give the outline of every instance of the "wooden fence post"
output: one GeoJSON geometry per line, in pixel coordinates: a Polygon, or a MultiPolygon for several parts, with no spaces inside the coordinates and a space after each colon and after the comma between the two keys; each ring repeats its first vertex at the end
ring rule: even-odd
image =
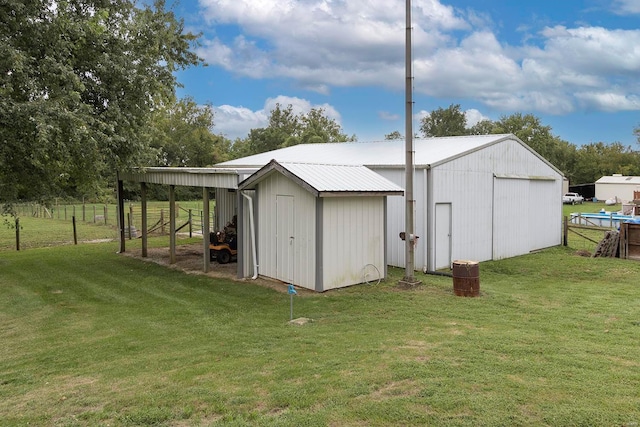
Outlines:
{"type": "Polygon", "coordinates": [[[16,250],[19,251],[20,251],[20,230],[19,217],[16,217],[15,221],[16,237],[16,250]]]}
{"type": "Polygon", "coordinates": [[[73,229],[73,233],[74,245],[77,245],[77,234],[76,225],[76,221],[75,214],[72,218],[73,229]]]}
{"type": "Polygon", "coordinates": [[[565,247],[568,246],[568,217],[566,216],[564,216],[563,233],[563,244],[565,247]]]}

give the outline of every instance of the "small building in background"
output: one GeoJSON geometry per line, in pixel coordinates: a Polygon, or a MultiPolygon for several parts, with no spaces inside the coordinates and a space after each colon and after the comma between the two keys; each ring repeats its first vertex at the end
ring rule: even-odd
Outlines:
{"type": "Polygon", "coordinates": [[[597,180],[595,184],[595,195],[596,199],[601,201],[616,200],[616,203],[625,203],[633,201],[635,197],[633,192],[640,192],[640,176],[624,176],[620,174],[615,174],[611,176],[604,176],[597,180]]]}

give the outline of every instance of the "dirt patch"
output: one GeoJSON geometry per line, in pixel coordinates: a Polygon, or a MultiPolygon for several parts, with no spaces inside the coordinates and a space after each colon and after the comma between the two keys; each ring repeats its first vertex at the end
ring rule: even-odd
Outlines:
{"type": "MultiPolygon", "coordinates": [[[[260,277],[254,280],[250,279],[237,279],[237,272],[238,264],[234,262],[226,264],[219,264],[216,262],[211,262],[209,272],[204,272],[203,246],[200,242],[195,244],[185,244],[176,246],[176,263],[170,264],[170,257],[169,248],[148,248],[147,253],[147,258],[142,258],[142,249],[128,249],[123,255],[127,256],[148,262],[153,262],[171,268],[177,269],[189,274],[200,274],[215,278],[221,278],[226,279],[240,283],[251,283],[270,288],[280,292],[287,293],[288,285],[283,282],[272,279],[260,277]]],[[[300,292],[305,292],[301,289],[296,289],[300,292]]]]}

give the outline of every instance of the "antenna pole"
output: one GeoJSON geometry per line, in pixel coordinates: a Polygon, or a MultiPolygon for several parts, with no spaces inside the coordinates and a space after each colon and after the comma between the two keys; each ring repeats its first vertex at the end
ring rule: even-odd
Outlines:
{"type": "Polygon", "coordinates": [[[405,194],[405,198],[406,204],[405,211],[405,275],[400,284],[406,286],[414,286],[420,283],[414,276],[415,267],[414,262],[414,252],[416,240],[414,229],[414,211],[415,205],[413,184],[414,172],[413,121],[413,110],[412,87],[413,82],[412,71],[412,35],[411,0],[406,0],[406,18],[405,65],[406,75],[405,98],[406,102],[405,109],[405,140],[406,150],[405,173],[406,177],[405,194]]]}

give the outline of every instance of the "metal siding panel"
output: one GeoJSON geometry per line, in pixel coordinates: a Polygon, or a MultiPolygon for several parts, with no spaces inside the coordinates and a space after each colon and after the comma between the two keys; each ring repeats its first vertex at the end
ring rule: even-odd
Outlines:
{"type": "Polygon", "coordinates": [[[364,268],[367,264],[372,264],[379,270],[382,277],[385,268],[384,263],[384,197],[355,197],[354,198],[324,199],[324,206],[323,213],[324,223],[323,230],[324,290],[336,288],[362,283],[364,268]]]}
{"type": "Polygon", "coordinates": [[[530,238],[528,250],[530,251],[560,245],[562,240],[562,209],[558,209],[556,205],[543,201],[552,200],[557,197],[562,187],[562,181],[529,181],[530,187],[528,205],[524,209],[529,210],[529,221],[528,225],[530,229],[529,234],[530,238]],[[541,232],[539,230],[555,230],[555,233],[541,232]]]}
{"type": "MultiPolygon", "coordinates": [[[[405,196],[387,196],[387,233],[386,237],[387,247],[387,263],[392,266],[400,267],[404,267],[405,250],[404,243],[399,237],[399,233],[405,229],[405,196]]],[[[374,171],[403,188],[405,187],[405,183],[406,177],[403,169],[373,168],[374,171]]],[[[416,189],[414,185],[414,195],[418,201],[427,192],[420,188],[416,189]]],[[[421,229],[418,233],[426,234],[421,229]]]]}
{"type": "Polygon", "coordinates": [[[214,222],[213,226],[214,230],[222,230],[227,223],[232,220],[233,216],[237,214],[237,201],[238,193],[234,191],[231,192],[224,188],[216,188],[215,193],[215,199],[216,205],[214,210],[215,214],[214,222]]]}
{"type": "Polygon", "coordinates": [[[295,198],[296,221],[295,226],[295,237],[294,284],[309,289],[315,289],[315,198],[306,191],[279,173],[274,173],[257,184],[257,195],[260,211],[257,220],[259,237],[258,250],[259,270],[261,275],[281,280],[283,279],[278,277],[275,238],[276,232],[276,195],[289,195],[295,198]]]}
{"type": "Polygon", "coordinates": [[[528,253],[531,229],[528,225],[530,220],[529,216],[530,212],[527,205],[530,199],[530,186],[528,180],[495,178],[494,207],[494,220],[493,259],[497,260],[528,253]]]}
{"type": "MultiPolygon", "coordinates": [[[[473,170],[469,165],[446,164],[433,169],[431,173],[433,183],[432,196],[432,202],[434,206],[441,203],[447,203],[451,205],[451,246],[448,250],[452,261],[457,260],[470,260],[483,261],[491,259],[492,191],[493,173],[473,170]]],[[[436,253],[437,247],[432,239],[433,253],[431,257],[431,265],[435,268],[441,267],[435,264],[435,258],[443,258],[436,253]]],[[[430,227],[435,227],[434,219],[430,219],[430,227]]],[[[435,239],[435,230],[430,236],[435,239]]]]}

